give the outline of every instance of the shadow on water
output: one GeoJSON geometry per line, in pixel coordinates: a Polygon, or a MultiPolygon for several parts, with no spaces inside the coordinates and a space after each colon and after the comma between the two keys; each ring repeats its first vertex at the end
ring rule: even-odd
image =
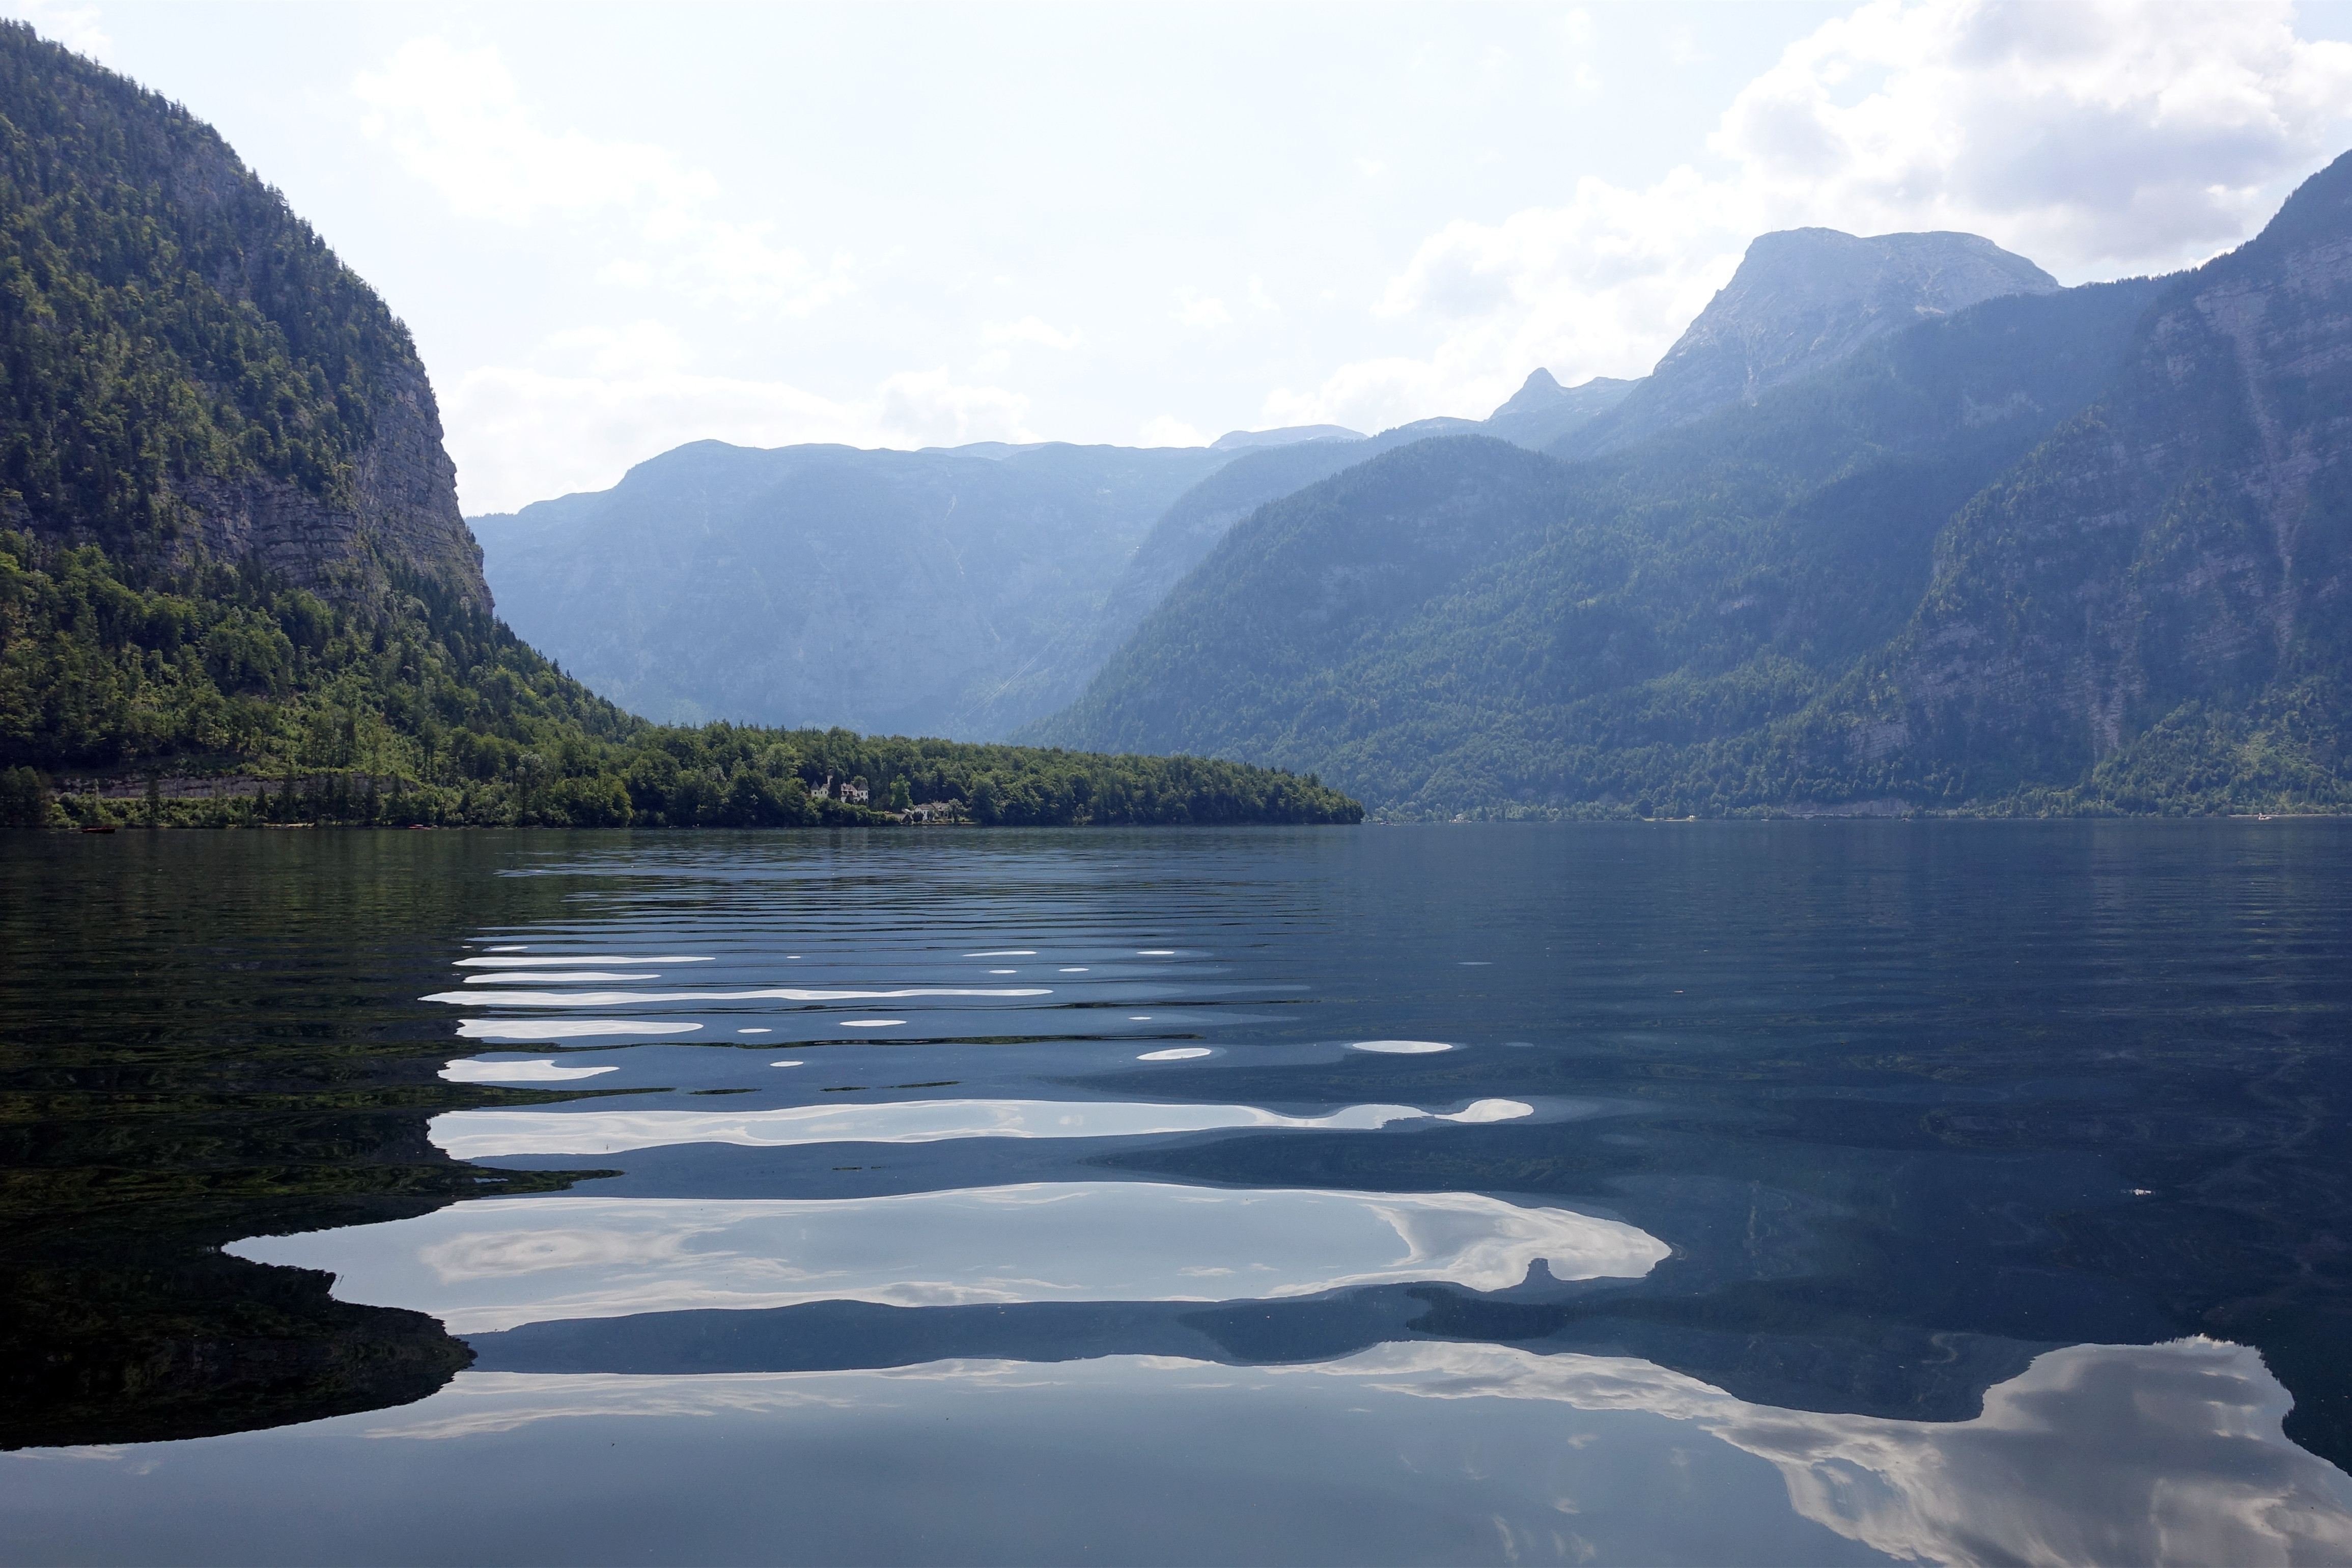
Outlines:
{"type": "Polygon", "coordinates": [[[458,835],[437,836],[429,849],[386,834],[226,836],[125,833],[99,840],[19,832],[0,837],[0,1447],[134,1443],[249,1430],[412,1402],[432,1394],[474,1357],[425,1314],[335,1301],[327,1273],[250,1263],[218,1252],[229,1240],[413,1216],[484,1191],[562,1191],[571,1173],[488,1171],[450,1160],[425,1137],[428,1116],[448,1109],[578,1097],[444,1083],[434,1075],[449,1053],[404,981],[442,973],[450,946],[487,912],[525,918],[544,890],[463,874],[487,847],[458,835]]]}

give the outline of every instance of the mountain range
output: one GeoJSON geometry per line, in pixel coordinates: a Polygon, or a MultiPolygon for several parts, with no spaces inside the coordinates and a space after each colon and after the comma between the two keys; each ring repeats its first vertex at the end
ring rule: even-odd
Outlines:
{"type": "Polygon", "coordinates": [[[1437,436],[1482,435],[1536,450],[1573,443],[1604,450],[1789,379],[1885,331],[2000,294],[2055,289],[2041,269],[1970,235],[1903,235],[1864,240],[1818,228],[1767,237],[1653,375],[1638,382],[1597,377],[1566,388],[1541,368],[1486,419],[1426,418],[1367,437],[1336,425],[1229,433],[1203,449],[984,444],[910,453],[820,446],[757,450],[698,441],[636,466],[613,489],[469,518],[502,612],[521,636],[625,706],[667,721],[697,722],[711,717],[999,739],[1066,707],[1233,525],[1260,506],[1392,448],[1437,436]]]}
{"type": "Polygon", "coordinates": [[[1478,431],[1533,446],[1557,439],[1612,407],[1633,384],[1599,378],[1566,390],[1541,370],[1488,420],[1431,419],[1369,437],[1334,425],[1230,433],[1207,447],[1149,448],[987,443],[910,452],[817,445],[761,450],[697,441],[634,467],[614,488],[470,518],[501,613],[521,636],[625,707],[669,722],[699,722],[712,717],[993,740],[1069,704],[1148,614],[1235,522],[1260,505],[1384,450],[1433,435],[1478,431]]]}
{"type": "Polygon", "coordinates": [[[1893,310],[1875,288],[1801,291],[1817,332],[1727,330],[1800,291],[1763,287],[1794,246],[1768,236],[1693,332],[1615,409],[1532,455],[1478,438],[1443,437],[1391,451],[1264,507],[1226,533],[1068,710],[1024,731],[1024,740],[1117,749],[1177,749],[1314,767],[1381,809],[1410,815],[2001,810],[2256,811],[2352,802],[2347,676],[2352,469],[2352,156],[2312,177],[2255,240],[2187,274],[2064,289],[1965,237],[1908,237],[1878,255],[1918,278],[1932,240],[1979,265],[1928,310],[1893,310]]]}
{"type": "Polygon", "coordinates": [[[2155,777],[2126,743],[2156,728],[2176,750],[2189,700],[2227,706],[2238,693],[2134,672],[2090,725],[2079,658],[2042,637],[2040,689],[1989,731],[1983,669],[1930,670],[1920,649],[1996,636],[1990,624],[1931,633],[1931,595],[1976,510],[2117,391],[2184,278],[2064,288],[2030,261],[1965,233],[1852,236],[1814,227],[1766,235],[1647,377],[1563,387],[1543,369],[1486,420],[1425,419],[1368,437],[1331,426],[1231,434],[1203,449],[976,447],[914,453],[688,447],[640,466],[614,489],[475,521],[502,605],[533,639],[627,703],[685,720],[713,712],[943,731],[1118,752],[1207,754],[1317,772],[1397,816],[1905,811],[1922,808],[2168,809],[2335,799],[2329,762],[2190,792],[2155,777]]]}

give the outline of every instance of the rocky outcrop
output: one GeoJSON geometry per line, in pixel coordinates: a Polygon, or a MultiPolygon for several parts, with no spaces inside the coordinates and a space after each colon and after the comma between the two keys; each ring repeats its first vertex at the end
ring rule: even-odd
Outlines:
{"type": "Polygon", "coordinates": [[[2342,730],[2341,677],[2352,650],[2352,154],[2304,185],[2258,238],[2181,279],[2146,314],[2115,388],[1960,514],[1939,543],[1934,585],[1890,663],[1903,710],[1884,719],[1926,766],[1985,768],[1989,757],[2020,780],[2063,779],[2116,753],[2187,703],[2248,712],[2285,702],[2308,735],[2342,730]]]}
{"type": "Polygon", "coordinates": [[[1568,432],[1549,447],[1557,456],[1578,458],[1609,452],[1736,403],[1754,403],[1763,392],[1830,364],[1886,332],[2004,295],[2053,293],[2060,285],[2038,266],[1977,236],[1945,231],[1859,237],[1822,227],[1768,233],[1753,241],[1737,272],[1645,379],[1633,386],[1614,409],[1568,432]]]}
{"type": "Polygon", "coordinates": [[[375,592],[385,563],[438,581],[458,599],[491,610],[489,584],[482,576],[482,552],[457,504],[457,467],[443,446],[440,413],[423,368],[398,367],[385,376],[389,395],[374,410],[374,435],[352,460],[346,506],[280,479],[194,479],[181,489],[192,541],[215,560],[251,562],[293,584],[331,595],[375,592]]]}
{"type": "Polygon", "coordinates": [[[1546,368],[1533,371],[1518,391],[1487,417],[1479,432],[1532,449],[1540,449],[1621,405],[1640,383],[1608,377],[1591,377],[1573,387],[1563,387],[1546,368]]]}
{"type": "Polygon", "coordinates": [[[185,542],[215,559],[252,563],[290,583],[334,596],[378,592],[387,563],[442,584],[459,601],[492,609],[491,593],[483,574],[483,553],[461,514],[434,395],[421,368],[403,365],[384,376],[390,395],[375,410],[374,434],[352,461],[346,505],[339,505],[289,480],[259,476],[233,479],[200,477],[180,488],[185,542]]]}

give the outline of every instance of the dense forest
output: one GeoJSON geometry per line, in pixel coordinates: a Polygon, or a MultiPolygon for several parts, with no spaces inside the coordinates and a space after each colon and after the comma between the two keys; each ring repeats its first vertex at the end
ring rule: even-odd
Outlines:
{"type": "Polygon", "coordinates": [[[1125,756],[740,726],[659,727],[629,716],[562,674],[490,616],[428,580],[394,583],[391,605],[373,612],[334,604],[254,572],[211,564],[133,584],[97,545],[58,545],[20,532],[0,534],[0,763],[8,767],[4,805],[16,824],[120,821],[222,826],[282,821],[500,826],[773,826],[895,821],[908,805],[951,801],[959,816],[983,825],[1356,821],[1361,809],[1317,781],[1226,762],[1125,756]],[[66,794],[51,805],[41,772],[78,771],[89,775],[259,778],[260,795],[178,799],[66,794]],[[868,805],[818,793],[825,782],[862,781],[868,805]]]}

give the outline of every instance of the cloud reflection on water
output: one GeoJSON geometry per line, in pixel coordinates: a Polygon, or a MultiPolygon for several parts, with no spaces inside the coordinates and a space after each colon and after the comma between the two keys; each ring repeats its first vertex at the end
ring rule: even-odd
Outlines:
{"type": "MultiPolygon", "coordinates": [[[[2281,1436],[2289,1399],[2252,1349],[2196,1337],[2157,1346],[2077,1345],[2043,1353],[2024,1373],[1990,1389],[1976,1419],[1941,1424],[1793,1410],[1748,1404],[1706,1384],[1634,1358],[1539,1353],[1493,1344],[1403,1342],[1319,1364],[1238,1368],[1164,1357],[1112,1357],[1088,1363],[946,1362],[880,1372],[658,1375],[467,1373],[410,1417],[370,1428],[371,1438],[447,1440],[480,1437],[552,1419],[709,1416],[814,1406],[874,1407],[957,1394],[996,1402],[1027,1398],[1082,1423],[1102,1389],[1174,1408],[1204,1388],[1294,1402],[1328,1391],[1384,1428],[1437,1430],[1397,1407],[1396,1400],[1544,1402],[1562,1409],[1552,1451],[1486,1456],[1479,1471],[1499,1493],[1523,1489],[1522,1468],[1556,1488],[1561,1464],[1595,1439],[1637,1444],[1640,1434],[1611,1421],[1644,1416],[1675,1423],[1775,1468],[1794,1513],[1894,1559],[1972,1568],[1989,1564],[2340,1563],[2352,1557],[2352,1479],[2281,1436]]],[[[1689,1479],[1701,1485],[1720,1476],[1719,1461],[1692,1450],[1689,1479]]]]}
{"type": "Polygon", "coordinates": [[[1638,1408],[1686,1422],[1779,1468],[1797,1512],[1897,1559],[1948,1563],[2279,1563],[2352,1561],[2352,1478],[2284,1439],[2280,1423],[2293,1403],[2253,1349],[2200,1337],[2150,1346],[2075,1345],[2042,1353],[2022,1374],[1988,1389],[1980,1415],[1967,1422],[1930,1423],[1752,1405],[1703,1383],[1633,1358],[1546,1356],[1491,1344],[1391,1344],[1295,1373],[1376,1380],[1385,1391],[1428,1398],[1552,1400],[1582,1409],[1638,1408]]]}
{"type": "Polygon", "coordinates": [[[418,1000],[467,1005],[494,1005],[544,1007],[589,1007],[675,1002],[724,1002],[748,1000],[779,1000],[816,1003],[848,1000],[894,1000],[920,997],[980,998],[1027,998],[1052,994],[1050,988],[986,988],[911,987],[889,989],[774,988],[657,992],[614,991],[547,992],[536,991],[503,991],[493,993],[444,992],[426,994],[418,1000]]]}
{"type": "Polygon", "coordinates": [[[1642,1276],[1669,1254],[1666,1246],[1630,1225],[1556,1208],[1526,1207],[1479,1194],[1224,1190],[1149,1183],[1044,1183],[1004,1187],[826,1200],[515,1199],[453,1207],[383,1225],[239,1241],[225,1250],[256,1261],[334,1271],[338,1299],[426,1311],[457,1333],[494,1331],[530,1322],[699,1309],[760,1309],[832,1300],[902,1306],[1054,1301],[1198,1301],[1287,1298],[1368,1285],[1444,1281],[1486,1292],[1519,1284],[1540,1259],[1556,1279],[1642,1276]]]}
{"type": "Polygon", "coordinates": [[[1125,1137],[1235,1129],[1366,1131],[1408,1121],[1497,1121],[1528,1117],[1533,1109],[1522,1100],[1486,1100],[1442,1116],[1408,1105],[1359,1105],[1318,1116],[1293,1117],[1249,1106],[1001,1100],[935,1100],[862,1105],[814,1105],[741,1111],[600,1110],[563,1112],[488,1110],[452,1112],[433,1119],[428,1131],[435,1144],[457,1160],[558,1154],[599,1154],[694,1143],[779,1147],[830,1142],[925,1142],[968,1138],[1078,1138],[1125,1137]]]}

